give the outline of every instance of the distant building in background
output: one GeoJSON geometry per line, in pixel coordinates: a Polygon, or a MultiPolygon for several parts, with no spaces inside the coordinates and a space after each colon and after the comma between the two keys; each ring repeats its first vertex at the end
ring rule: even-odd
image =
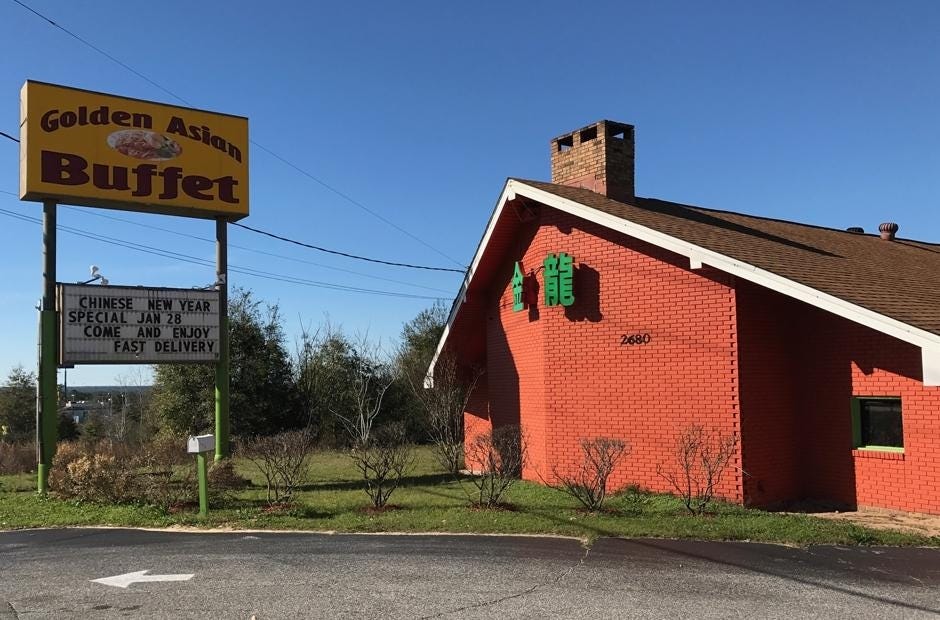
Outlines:
{"type": "Polygon", "coordinates": [[[110,417],[113,412],[113,404],[111,399],[92,401],[85,400],[67,401],[62,411],[71,418],[77,424],[83,424],[93,414],[110,417]]]}

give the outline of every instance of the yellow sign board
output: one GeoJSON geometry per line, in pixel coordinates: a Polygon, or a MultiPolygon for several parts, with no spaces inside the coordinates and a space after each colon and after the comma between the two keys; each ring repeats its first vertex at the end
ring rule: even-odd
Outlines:
{"type": "Polygon", "coordinates": [[[27,81],[21,92],[20,199],[36,201],[51,200],[69,204],[206,218],[241,219],[249,214],[248,159],[248,118],[185,108],[32,81],[27,81]]]}

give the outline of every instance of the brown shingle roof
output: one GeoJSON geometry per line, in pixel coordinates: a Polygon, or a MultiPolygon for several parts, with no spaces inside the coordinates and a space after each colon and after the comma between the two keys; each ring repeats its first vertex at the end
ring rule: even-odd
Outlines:
{"type": "Polygon", "coordinates": [[[902,239],[884,241],[876,234],[856,234],[839,230],[708,209],[647,198],[637,198],[632,205],[616,201],[589,190],[554,184],[520,179],[519,182],[727,256],[940,336],[940,245],[902,239]]]}

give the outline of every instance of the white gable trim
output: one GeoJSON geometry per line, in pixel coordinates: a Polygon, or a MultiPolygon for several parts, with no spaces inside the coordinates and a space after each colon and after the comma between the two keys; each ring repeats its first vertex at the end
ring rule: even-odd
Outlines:
{"type": "Polygon", "coordinates": [[[940,386],[940,335],[926,331],[773,273],[661,232],[609,214],[515,180],[509,179],[504,187],[453,307],[429,369],[429,376],[433,375],[434,366],[443,347],[497,222],[507,202],[519,195],[524,196],[551,207],[689,258],[691,269],[699,268],[704,264],[830,312],[922,348],[923,376],[925,386],[940,386]]]}

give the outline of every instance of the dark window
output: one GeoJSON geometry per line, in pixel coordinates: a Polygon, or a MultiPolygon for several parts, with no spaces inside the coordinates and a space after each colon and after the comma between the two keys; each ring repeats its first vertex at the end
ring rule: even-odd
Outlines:
{"type": "Polygon", "coordinates": [[[856,398],[853,403],[853,424],[855,447],[874,447],[903,449],[903,436],[901,400],[892,398],[856,398]]]}

